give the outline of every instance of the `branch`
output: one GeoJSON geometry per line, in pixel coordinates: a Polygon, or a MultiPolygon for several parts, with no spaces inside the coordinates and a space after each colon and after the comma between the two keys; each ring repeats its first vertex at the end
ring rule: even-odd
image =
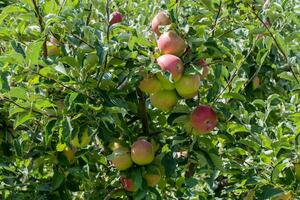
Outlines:
{"type": "Polygon", "coordinates": [[[121,188],[116,188],[114,189],[107,194],[104,199],[104,200],[108,200],[111,199],[111,198],[114,192],[115,193],[122,191],[124,190],[121,188]]]}
{"type": "Polygon", "coordinates": [[[138,106],[138,110],[141,120],[142,120],[143,132],[145,135],[149,135],[149,124],[148,119],[146,106],[145,101],[145,96],[142,91],[141,91],[138,87],[136,91],[137,93],[138,106]]]}
{"type": "MultiPolygon", "coordinates": [[[[32,0],[32,2],[34,6],[36,17],[38,18],[40,29],[41,27],[41,32],[44,32],[45,29],[43,19],[39,11],[39,9],[37,5],[36,0],[32,0]]],[[[45,33],[45,38],[43,44],[43,54],[44,58],[47,58],[47,36],[45,33]]]]}
{"type": "MultiPolygon", "coordinates": [[[[288,61],[288,57],[285,53],[282,48],[279,44],[277,40],[272,32],[268,26],[259,16],[255,11],[255,8],[251,6],[252,9],[252,12],[256,17],[263,25],[267,30],[270,35],[274,41],[279,51],[283,56],[285,60],[288,64],[288,67],[298,84],[299,83],[300,83],[295,73],[292,68],[289,64],[288,61]]],[[[249,4],[248,4],[247,2],[248,6],[250,6],[249,4]]]]}
{"type": "Polygon", "coordinates": [[[217,22],[219,18],[222,6],[222,0],[220,0],[220,2],[218,12],[216,17],[214,23],[212,30],[212,36],[214,36],[215,32],[215,28],[217,24],[217,22]]]}
{"type": "Polygon", "coordinates": [[[91,16],[92,12],[92,4],[91,2],[89,10],[89,14],[86,21],[86,26],[88,26],[91,16]]]}

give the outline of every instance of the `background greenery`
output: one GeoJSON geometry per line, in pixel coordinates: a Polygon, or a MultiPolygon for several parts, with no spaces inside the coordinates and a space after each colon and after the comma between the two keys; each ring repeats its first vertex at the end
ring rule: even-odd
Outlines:
{"type": "Polygon", "coordinates": [[[0,1],[0,199],[102,199],[106,198],[165,199],[270,199],[283,192],[290,192],[296,200],[300,195],[299,184],[295,176],[294,165],[299,160],[300,106],[300,50],[300,9],[298,0],[275,0],[265,2],[261,0],[181,0],[156,1],[148,0],[116,0],[112,1],[92,0],[47,0],[41,1],[31,0],[15,1],[0,1]],[[157,68],[154,62],[158,54],[155,50],[156,40],[150,28],[151,20],[159,10],[167,10],[173,22],[173,26],[189,44],[191,50],[182,58],[186,66],[186,74],[194,71],[198,60],[204,58],[209,65],[209,75],[202,83],[198,99],[182,101],[171,112],[165,113],[151,107],[148,97],[136,91],[143,70],[153,70],[157,68]],[[124,192],[119,181],[120,174],[107,160],[109,142],[118,137],[130,144],[140,136],[147,135],[158,142],[166,175],[155,189],[146,188],[141,180],[141,170],[133,168],[130,172],[140,190],[133,194],[124,192]],[[219,117],[218,128],[210,135],[194,136],[187,135],[181,123],[183,117],[199,104],[212,105],[219,117]],[[86,129],[91,139],[89,146],[78,147],[75,162],[69,163],[62,152],[77,134],[81,135],[86,129]],[[45,56],[45,45],[50,36],[59,40],[62,56],[45,56]],[[123,15],[123,22],[107,29],[107,14],[118,9],[123,15]],[[86,57],[92,51],[97,52],[98,62],[95,66],[87,64],[86,57]],[[145,113],[141,112],[144,98],[146,102],[149,127],[145,126],[145,113]],[[258,88],[253,87],[252,80],[257,75],[261,79],[258,88]],[[180,156],[183,151],[187,151],[189,156],[180,156]]]}

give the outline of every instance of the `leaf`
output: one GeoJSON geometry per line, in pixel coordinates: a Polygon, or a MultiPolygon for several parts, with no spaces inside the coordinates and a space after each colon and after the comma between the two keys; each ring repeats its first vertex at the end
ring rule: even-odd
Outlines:
{"type": "Polygon", "coordinates": [[[20,99],[27,100],[26,89],[21,87],[14,87],[13,89],[12,87],[9,93],[10,96],[13,97],[20,99]]]}
{"type": "Polygon", "coordinates": [[[172,154],[167,154],[163,157],[161,162],[165,169],[166,177],[171,177],[175,171],[176,167],[176,162],[172,156],[170,155],[172,154]]]}
{"type": "Polygon", "coordinates": [[[43,41],[36,41],[38,42],[33,42],[27,47],[26,52],[26,59],[25,59],[27,64],[29,65],[33,65],[38,64],[39,57],[43,43],[43,41]]]}
{"type": "Polygon", "coordinates": [[[223,96],[223,98],[228,99],[237,99],[242,101],[246,101],[246,99],[243,95],[236,93],[224,93],[223,96]]]}
{"type": "Polygon", "coordinates": [[[27,113],[18,114],[16,119],[14,123],[14,129],[15,129],[22,124],[32,119],[33,119],[33,114],[32,116],[31,112],[27,113]]]}
{"type": "Polygon", "coordinates": [[[65,178],[64,175],[57,171],[55,171],[52,179],[52,190],[55,190],[59,188],[63,182],[65,178]]]}

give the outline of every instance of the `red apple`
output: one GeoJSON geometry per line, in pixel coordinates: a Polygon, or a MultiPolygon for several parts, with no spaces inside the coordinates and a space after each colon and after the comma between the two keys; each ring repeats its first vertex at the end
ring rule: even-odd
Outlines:
{"type": "Polygon", "coordinates": [[[170,110],[176,105],[178,98],[176,93],[175,90],[163,90],[161,91],[160,91],[151,95],[150,97],[150,101],[153,106],[163,111],[168,111],[170,110]]]}
{"type": "Polygon", "coordinates": [[[177,91],[180,96],[186,99],[188,99],[192,98],[197,95],[200,85],[200,76],[198,75],[184,75],[179,81],[175,82],[175,87],[177,91]]]}
{"type": "Polygon", "coordinates": [[[166,71],[172,74],[172,78],[174,81],[178,81],[181,77],[184,69],[184,66],[180,58],[176,56],[169,54],[164,55],[160,56],[157,60],[158,65],[160,66],[163,71],[166,71]]]}
{"type": "Polygon", "coordinates": [[[134,184],[133,180],[130,178],[121,177],[120,180],[121,183],[126,191],[134,192],[138,190],[137,189],[134,184]]]}
{"type": "Polygon", "coordinates": [[[217,122],[217,116],[216,114],[210,106],[202,105],[203,106],[199,106],[192,112],[191,117],[191,124],[193,129],[198,133],[203,134],[211,132],[216,126],[217,122]]]}
{"type": "Polygon", "coordinates": [[[167,12],[162,11],[158,13],[153,19],[151,24],[153,32],[155,32],[159,37],[161,34],[159,30],[159,26],[165,25],[169,25],[171,22],[167,14],[165,13],[167,12]]]}
{"type": "Polygon", "coordinates": [[[172,54],[177,56],[181,56],[184,53],[187,46],[185,42],[176,32],[171,30],[161,35],[158,41],[158,47],[162,54],[172,54]]]}
{"type": "Polygon", "coordinates": [[[111,14],[109,24],[111,25],[122,22],[122,14],[120,12],[116,11],[111,14]]]}
{"type": "Polygon", "coordinates": [[[130,151],[128,148],[123,147],[119,147],[113,151],[113,157],[112,162],[115,167],[120,170],[125,170],[131,167],[133,163],[131,158],[130,151]]]}
{"type": "Polygon", "coordinates": [[[146,174],[143,175],[143,177],[146,181],[148,186],[153,187],[159,182],[161,178],[161,174],[159,169],[158,167],[153,165],[154,166],[151,166],[147,167],[147,171],[146,174]]]}
{"type": "Polygon", "coordinates": [[[160,72],[155,74],[157,75],[156,76],[157,78],[160,82],[163,89],[167,90],[171,90],[175,89],[175,87],[174,83],[170,81],[160,72]]]}
{"type": "Polygon", "coordinates": [[[162,86],[159,80],[154,76],[154,77],[145,78],[139,83],[139,87],[141,90],[142,91],[148,94],[151,94],[159,91],[160,89],[161,91],[162,86]]]}
{"type": "Polygon", "coordinates": [[[138,164],[139,165],[145,165],[149,164],[153,161],[155,152],[154,153],[154,149],[151,143],[144,139],[140,139],[133,143],[133,144],[131,148],[131,157],[134,163],[138,164]]]}

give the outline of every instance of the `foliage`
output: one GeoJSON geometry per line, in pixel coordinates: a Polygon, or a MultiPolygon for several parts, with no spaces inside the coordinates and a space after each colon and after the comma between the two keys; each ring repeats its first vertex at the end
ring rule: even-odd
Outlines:
{"type": "Polygon", "coordinates": [[[299,185],[295,175],[294,165],[299,159],[300,107],[299,0],[286,1],[238,0],[203,0],[167,1],[135,0],[93,1],[49,0],[45,1],[25,0],[21,1],[0,1],[0,192],[1,199],[106,199],[113,198],[156,199],[262,199],[274,198],[280,193],[291,191],[294,197],[300,196],[299,185]],[[159,10],[166,10],[171,17],[172,25],[188,43],[190,49],[182,58],[186,66],[186,74],[195,73],[198,60],[205,59],[209,66],[209,75],[201,84],[198,98],[191,100],[182,100],[171,112],[162,112],[152,107],[147,96],[136,89],[144,71],[157,71],[155,60],[159,55],[156,49],[156,38],[150,27],[151,20],[159,10]],[[159,144],[165,175],[156,188],[148,188],[142,178],[144,167],[135,167],[122,173],[112,167],[107,157],[111,154],[109,143],[117,137],[129,146],[141,135],[151,138],[159,144]],[[187,134],[181,122],[198,104],[211,105],[218,114],[218,127],[210,134],[197,136],[187,134]],[[124,173],[132,177],[139,190],[133,193],[123,191],[119,179],[124,173]],[[47,41],[52,37],[57,38],[60,56],[47,56],[47,41]],[[110,26],[108,15],[118,9],[123,15],[123,22],[110,26]],[[73,160],[67,160],[64,149],[78,143],[73,160]],[[96,54],[95,64],[86,61],[89,54],[96,54]],[[259,76],[260,84],[253,88],[252,80],[259,76]]]}

